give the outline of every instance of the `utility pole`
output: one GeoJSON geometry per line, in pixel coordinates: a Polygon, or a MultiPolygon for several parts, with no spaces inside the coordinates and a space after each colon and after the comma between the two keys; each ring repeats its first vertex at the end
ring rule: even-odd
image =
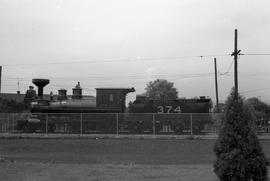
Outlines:
{"type": "Polygon", "coordinates": [[[216,58],[214,58],[214,62],[215,76],[215,83],[216,97],[216,103],[217,113],[219,113],[219,101],[218,92],[218,88],[217,73],[217,69],[216,58]]]}
{"type": "Polygon", "coordinates": [[[237,63],[238,55],[240,55],[240,51],[242,50],[238,50],[237,47],[237,29],[235,29],[234,44],[234,52],[230,55],[233,56],[234,56],[234,85],[236,97],[237,100],[238,98],[238,68],[237,63]]]}

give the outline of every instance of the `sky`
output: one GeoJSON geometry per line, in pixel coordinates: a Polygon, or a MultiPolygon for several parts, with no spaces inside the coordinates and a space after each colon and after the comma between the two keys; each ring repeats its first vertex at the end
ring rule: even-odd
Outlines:
{"type": "Polygon", "coordinates": [[[217,57],[219,100],[225,100],[234,84],[233,76],[234,70],[233,57],[229,55],[234,51],[234,30],[238,28],[238,47],[244,55],[239,56],[238,66],[239,78],[239,92],[247,98],[252,97],[258,97],[265,101],[270,102],[270,49],[270,1],[266,0],[256,1],[252,0],[153,0],[43,0],[0,0],[0,64],[3,68],[1,92],[14,93],[18,90],[25,93],[33,78],[45,78],[50,79],[50,84],[43,89],[46,94],[52,91],[56,95],[58,89],[63,88],[68,89],[68,94],[72,94],[72,89],[79,81],[83,89],[83,94],[90,95],[95,95],[95,87],[135,87],[136,92],[129,95],[128,99],[133,100],[136,94],[143,93],[147,83],[158,78],[173,82],[179,93],[179,97],[185,97],[208,96],[215,100],[214,58],[217,57]],[[267,55],[247,55],[249,54],[269,54],[267,55]]]}

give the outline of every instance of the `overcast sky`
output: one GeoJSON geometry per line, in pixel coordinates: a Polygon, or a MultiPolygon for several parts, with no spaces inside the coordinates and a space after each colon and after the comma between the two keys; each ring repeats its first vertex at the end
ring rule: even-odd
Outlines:
{"type": "MultiPolygon", "coordinates": [[[[270,0],[264,0],[174,0],[58,0],[0,0],[0,62],[3,67],[2,78],[2,92],[15,92],[19,89],[23,94],[31,83],[31,78],[50,78],[50,84],[45,89],[45,93],[52,91],[56,94],[58,89],[63,88],[67,89],[69,94],[79,80],[85,94],[95,95],[95,87],[135,87],[137,94],[142,93],[148,81],[161,78],[174,82],[180,97],[191,97],[205,95],[215,99],[214,72],[213,58],[216,54],[219,73],[218,78],[220,99],[224,101],[233,85],[233,57],[228,55],[234,50],[234,29],[238,29],[239,47],[245,55],[257,53],[270,54],[270,0]],[[210,55],[202,58],[197,56],[210,55]]],[[[252,56],[244,55],[239,58],[239,90],[246,97],[256,96],[264,100],[270,101],[270,55],[252,56]]],[[[129,96],[134,98],[135,94],[129,96]]]]}

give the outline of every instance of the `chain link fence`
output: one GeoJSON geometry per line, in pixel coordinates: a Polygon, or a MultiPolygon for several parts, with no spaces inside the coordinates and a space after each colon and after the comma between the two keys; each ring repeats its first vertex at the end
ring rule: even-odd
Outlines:
{"type": "MultiPolygon", "coordinates": [[[[24,113],[20,114],[16,113],[0,113],[0,133],[40,133],[49,134],[53,133],[76,134],[117,134],[115,135],[124,134],[139,134],[162,135],[166,134],[175,135],[196,135],[217,134],[220,128],[223,114],[205,113],[195,113],[189,114],[185,113],[181,114],[154,114],[150,113],[145,114],[135,113],[102,113],[104,114],[94,113],[42,113],[36,114],[24,113]]],[[[266,133],[270,132],[269,125],[257,127],[258,132],[262,133],[266,133]]]]}

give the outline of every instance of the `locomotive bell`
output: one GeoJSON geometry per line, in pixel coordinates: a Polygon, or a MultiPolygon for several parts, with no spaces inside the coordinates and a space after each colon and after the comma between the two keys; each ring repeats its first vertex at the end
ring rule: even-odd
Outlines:
{"type": "Polygon", "coordinates": [[[49,85],[49,79],[32,79],[32,83],[36,85],[38,88],[38,95],[39,99],[42,99],[43,95],[43,87],[45,87],[48,83],[49,85]]]}

